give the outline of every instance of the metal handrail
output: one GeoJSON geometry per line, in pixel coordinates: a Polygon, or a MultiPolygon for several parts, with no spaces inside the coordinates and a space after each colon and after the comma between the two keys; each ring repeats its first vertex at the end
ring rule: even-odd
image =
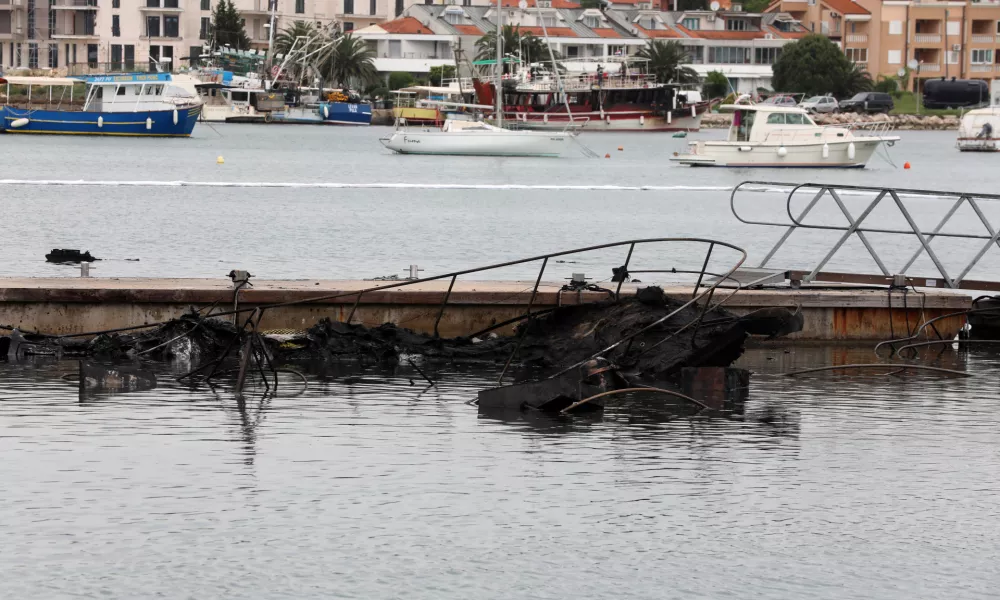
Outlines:
{"type": "Polygon", "coordinates": [[[743,224],[786,228],[784,233],[757,267],[763,269],[793,233],[799,229],[834,231],[844,232],[838,241],[802,281],[812,281],[852,235],[857,235],[885,276],[892,276],[884,262],[866,237],[866,233],[908,235],[916,237],[919,245],[915,252],[897,273],[903,275],[925,251],[938,269],[940,277],[948,287],[957,288],[993,244],[1000,246],[1000,231],[989,222],[978,203],[978,201],[1000,201],[1000,195],[993,194],[867,186],[811,183],[801,184],[767,181],[745,181],[734,187],[730,197],[731,212],[743,224]],[[736,200],[739,191],[750,191],[751,186],[764,186],[764,190],[775,191],[789,189],[784,208],[788,218],[788,222],[763,221],[746,218],[737,211],[736,200]],[[984,244],[955,278],[950,277],[944,264],[931,248],[931,242],[937,237],[977,240],[985,240],[984,244]],[[921,229],[905,206],[902,197],[913,197],[926,200],[953,201],[948,211],[931,231],[921,229]],[[863,227],[863,223],[887,197],[897,207],[909,228],[863,227]],[[984,227],[986,234],[952,233],[941,231],[962,205],[968,203],[984,227]],[[848,225],[831,225],[804,223],[804,219],[820,201],[828,196],[834,201],[848,221],[848,225]],[[857,218],[852,215],[839,195],[844,191],[876,194],[857,218]],[[813,197],[797,216],[792,213],[792,202],[800,190],[815,190],[813,197]]]}

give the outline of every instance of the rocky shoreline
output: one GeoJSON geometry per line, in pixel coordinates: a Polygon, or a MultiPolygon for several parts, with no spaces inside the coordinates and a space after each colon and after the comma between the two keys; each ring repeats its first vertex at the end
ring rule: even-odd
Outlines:
{"type": "MultiPolygon", "coordinates": [[[[812,115],[815,122],[820,125],[831,125],[859,123],[890,122],[895,130],[957,130],[960,122],[959,116],[897,115],[888,115],[882,114],[868,115],[852,113],[812,115]]],[[[716,128],[728,128],[732,120],[732,114],[712,113],[703,116],[701,124],[703,128],[711,129],[716,128]]]]}

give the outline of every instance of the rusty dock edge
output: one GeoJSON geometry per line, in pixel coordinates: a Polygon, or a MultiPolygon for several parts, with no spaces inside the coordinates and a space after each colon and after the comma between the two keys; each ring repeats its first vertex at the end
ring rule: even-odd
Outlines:
{"type": "MultiPolygon", "coordinates": [[[[0,278],[0,324],[25,330],[59,334],[87,332],[153,323],[177,317],[193,308],[206,308],[216,303],[220,311],[233,307],[234,293],[229,279],[113,278],[0,278]]],[[[801,307],[805,323],[803,331],[788,337],[796,341],[878,341],[900,336],[923,321],[970,308],[972,297],[959,292],[932,290],[921,292],[894,290],[783,288],[739,291],[724,305],[738,315],[769,306],[801,307]]],[[[305,330],[323,318],[346,321],[357,298],[350,293],[373,287],[373,281],[285,280],[254,280],[252,288],[239,291],[240,307],[300,301],[321,296],[348,294],[340,298],[267,310],[261,328],[305,330]]],[[[456,281],[439,324],[439,333],[446,337],[466,335],[523,314],[531,298],[534,281],[456,281]]],[[[420,332],[431,333],[448,290],[449,280],[439,280],[365,293],[352,322],[373,326],[389,322],[420,332]]],[[[541,283],[534,304],[536,309],[601,301],[610,296],[602,291],[561,291],[562,283],[541,283]]],[[[941,337],[952,338],[965,323],[964,314],[936,322],[941,337]]],[[[663,288],[669,297],[683,301],[691,300],[691,285],[663,288]]],[[[621,293],[632,294],[639,286],[626,283],[621,293]]]]}

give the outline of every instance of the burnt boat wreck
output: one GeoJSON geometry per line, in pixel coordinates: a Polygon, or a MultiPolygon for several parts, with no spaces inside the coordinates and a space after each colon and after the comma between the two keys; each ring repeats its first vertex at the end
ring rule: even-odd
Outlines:
{"type": "MultiPolygon", "coordinates": [[[[431,384],[436,365],[470,362],[495,365],[500,371],[497,387],[479,393],[480,406],[549,411],[601,409],[602,402],[590,399],[614,391],[679,384],[684,368],[728,367],[741,355],[749,334],[773,337],[802,329],[802,314],[779,307],[738,317],[721,305],[739,289],[738,283],[723,291],[720,287],[745,260],[744,251],[725,242],[686,238],[661,238],[595,246],[421,279],[394,282],[339,296],[354,306],[344,322],[324,318],[304,332],[266,331],[259,326],[265,312],[293,304],[332,299],[328,296],[290,303],[217,311],[215,305],[166,322],[114,331],[56,336],[14,331],[0,342],[0,354],[15,360],[34,355],[77,357],[105,362],[186,360],[196,367],[179,379],[200,380],[236,373],[235,390],[239,393],[248,377],[259,377],[268,388],[277,384],[279,366],[348,359],[388,365],[409,361],[431,384]],[[453,285],[459,276],[535,261],[542,262],[524,314],[468,335],[446,338],[437,335],[437,325],[447,308],[453,285]],[[611,290],[589,284],[588,289],[607,292],[604,301],[532,310],[537,291],[551,258],[617,247],[627,250],[624,262],[614,269],[611,290]],[[433,332],[419,333],[388,323],[373,327],[351,322],[365,293],[403,287],[437,279],[451,279],[448,291],[440,305],[433,332]],[[701,245],[707,249],[697,260],[701,269],[636,269],[634,254],[638,246],[663,242],[701,245]],[[661,272],[693,278],[689,300],[666,295],[661,287],[630,284],[622,291],[630,277],[642,273],[644,279],[661,272]],[[707,271],[714,254],[722,247],[738,256],[721,274],[707,271]]],[[[245,282],[233,291],[236,302],[245,282]]]]}

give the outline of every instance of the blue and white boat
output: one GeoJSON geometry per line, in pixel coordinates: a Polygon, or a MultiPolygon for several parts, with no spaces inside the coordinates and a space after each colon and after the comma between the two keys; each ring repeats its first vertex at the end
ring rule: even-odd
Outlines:
{"type": "Polygon", "coordinates": [[[372,118],[372,108],[370,104],[361,102],[354,103],[348,102],[322,102],[318,105],[317,112],[322,118],[323,123],[329,124],[348,125],[370,125],[372,118]]]}
{"type": "Polygon", "coordinates": [[[91,76],[80,78],[34,77],[0,77],[0,85],[6,85],[6,99],[0,109],[0,133],[63,134],[117,136],[190,137],[203,104],[194,92],[174,84],[170,73],[150,73],[91,76]],[[26,92],[16,98],[11,95],[15,87],[22,87],[26,92]]]}

